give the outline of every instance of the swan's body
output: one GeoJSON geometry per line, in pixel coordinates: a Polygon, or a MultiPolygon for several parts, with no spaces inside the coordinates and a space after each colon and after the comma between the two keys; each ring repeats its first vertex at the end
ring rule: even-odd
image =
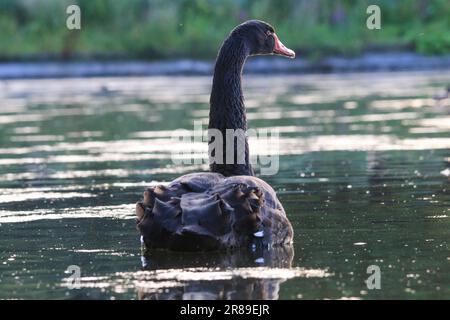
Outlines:
{"type": "Polygon", "coordinates": [[[148,190],[153,203],[148,203],[151,210],[147,209],[146,215],[151,215],[152,219],[145,219],[138,225],[144,237],[145,243],[148,248],[167,248],[177,250],[208,250],[238,247],[259,243],[266,245],[286,244],[292,242],[292,229],[281,204],[272,188],[262,180],[253,176],[237,176],[225,177],[219,173],[193,173],[181,177],[173,181],[167,186],[159,186],[148,190]]]}
{"type": "Polygon", "coordinates": [[[194,173],[183,176],[173,181],[169,185],[150,188],[144,193],[144,201],[137,204],[138,228],[142,235],[147,248],[163,248],[188,251],[211,250],[260,245],[268,246],[292,243],[293,229],[275,192],[267,183],[255,176],[249,160],[249,152],[247,139],[242,137],[244,146],[243,163],[238,161],[238,149],[233,139],[230,146],[234,146],[234,161],[226,164],[226,129],[248,130],[241,84],[241,72],[246,59],[249,55],[274,53],[292,57],[296,54],[284,47],[278,39],[270,25],[260,21],[249,21],[235,28],[221,47],[216,64],[210,102],[210,114],[209,129],[215,129],[224,134],[223,161],[217,161],[217,154],[214,162],[210,164],[211,173],[194,173]]]}

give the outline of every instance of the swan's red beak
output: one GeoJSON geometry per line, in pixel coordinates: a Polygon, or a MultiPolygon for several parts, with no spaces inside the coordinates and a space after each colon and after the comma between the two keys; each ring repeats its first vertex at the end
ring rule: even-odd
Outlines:
{"type": "Polygon", "coordinates": [[[291,58],[295,58],[295,52],[292,50],[284,46],[275,33],[273,33],[272,36],[274,37],[275,43],[275,47],[273,51],[273,53],[291,58]]]}

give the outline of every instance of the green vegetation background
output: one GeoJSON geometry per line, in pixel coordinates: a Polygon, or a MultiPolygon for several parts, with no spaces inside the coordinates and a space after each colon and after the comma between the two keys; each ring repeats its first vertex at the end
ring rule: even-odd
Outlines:
{"type": "Polygon", "coordinates": [[[301,54],[312,57],[340,54],[351,55],[367,50],[377,51],[402,50],[414,51],[427,54],[450,54],[450,0],[444,0],[258,0],[107,0],[0,0],[0,59],[35,59],[50,58],[54,59],[115,58],[139,58],[143,59],[170,58],[214,58],[219,45],[234,26],[248,19],[262,19],[273,24],[280,37],[286,45],[295,49],[301,54]],[[72,32],[66,28],[66,7],[71,4],[79,4],[82,14],[82,30],[72,32]],[[371,4],[380,5],[382,14],[382,30],[370,30],[366,29],[367,7],[371,4]]]}

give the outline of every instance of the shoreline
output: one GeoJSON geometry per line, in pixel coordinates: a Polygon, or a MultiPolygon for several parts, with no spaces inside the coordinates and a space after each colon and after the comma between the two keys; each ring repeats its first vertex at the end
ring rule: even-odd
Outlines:
{"type": "MultiPolygon", "coordinates": [[[[118,76],[159,76],[196,75],[213,75],[214,61],[180,59],[178,60],[144,61],[129,60],[105,61],[74,61],[62,62],[58,61],[40,62],[0,62],[0,79],[54,78],[118,76]]],[[[367,53],[357,57],[328,57],[316,61],[304,60],[301,56],[293,60],[280,57],[255,57],[248,60],[244,69],[244,73],[253,74],[284,73],[294,74],[317,73],[353,72],[364,71],[402,71],[450,69],[450,55],[442,56],[425,56],[414,53],[407,52],[405,53],[367,53]]]]}

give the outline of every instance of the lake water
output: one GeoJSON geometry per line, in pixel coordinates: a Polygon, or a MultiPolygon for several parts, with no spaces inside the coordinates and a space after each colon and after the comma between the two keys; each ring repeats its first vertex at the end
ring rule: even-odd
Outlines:
{"type": "MultiPolygon", "coordinates": [[[[13,80],[0,82],[0,298],[99,299],[192,299],[203,298],[282,299],[401,298],[450,298],[450,99],[434,100],[450,83],[450,71],[284,76],[244,76],[245,92],[250,128],[278,129],[279,133],[279,173],[264,178],[277,192],[295,229],[294,248],[279,248],[264,252],[203,253],[191,254],[151,252],[147,262],[151,270],[141,271],[140,242],[134,223],[134,203],[139,200],[146,186],[169,181],[185,173],[207,170],[206,164],[175,165],[171,159],[173,149],[182,150],[190,145],[174,144],[171,135],[176,128],[193,129],[193,120],[207,120],[211,77],[173,77],[13,80]],[[380,289],[369,289],[364,281],[369,278],[368,267],[375,265],[380,269],[380,289]],[[72,288],[67,278],[69,265],[80,267],[80,289],[72,288]]],[[[262,153],[265,147],[253,144],[252,153],[262,153]]],[[[200,143],[197,150],[204,153],[206,146],[200,143]]]]}

